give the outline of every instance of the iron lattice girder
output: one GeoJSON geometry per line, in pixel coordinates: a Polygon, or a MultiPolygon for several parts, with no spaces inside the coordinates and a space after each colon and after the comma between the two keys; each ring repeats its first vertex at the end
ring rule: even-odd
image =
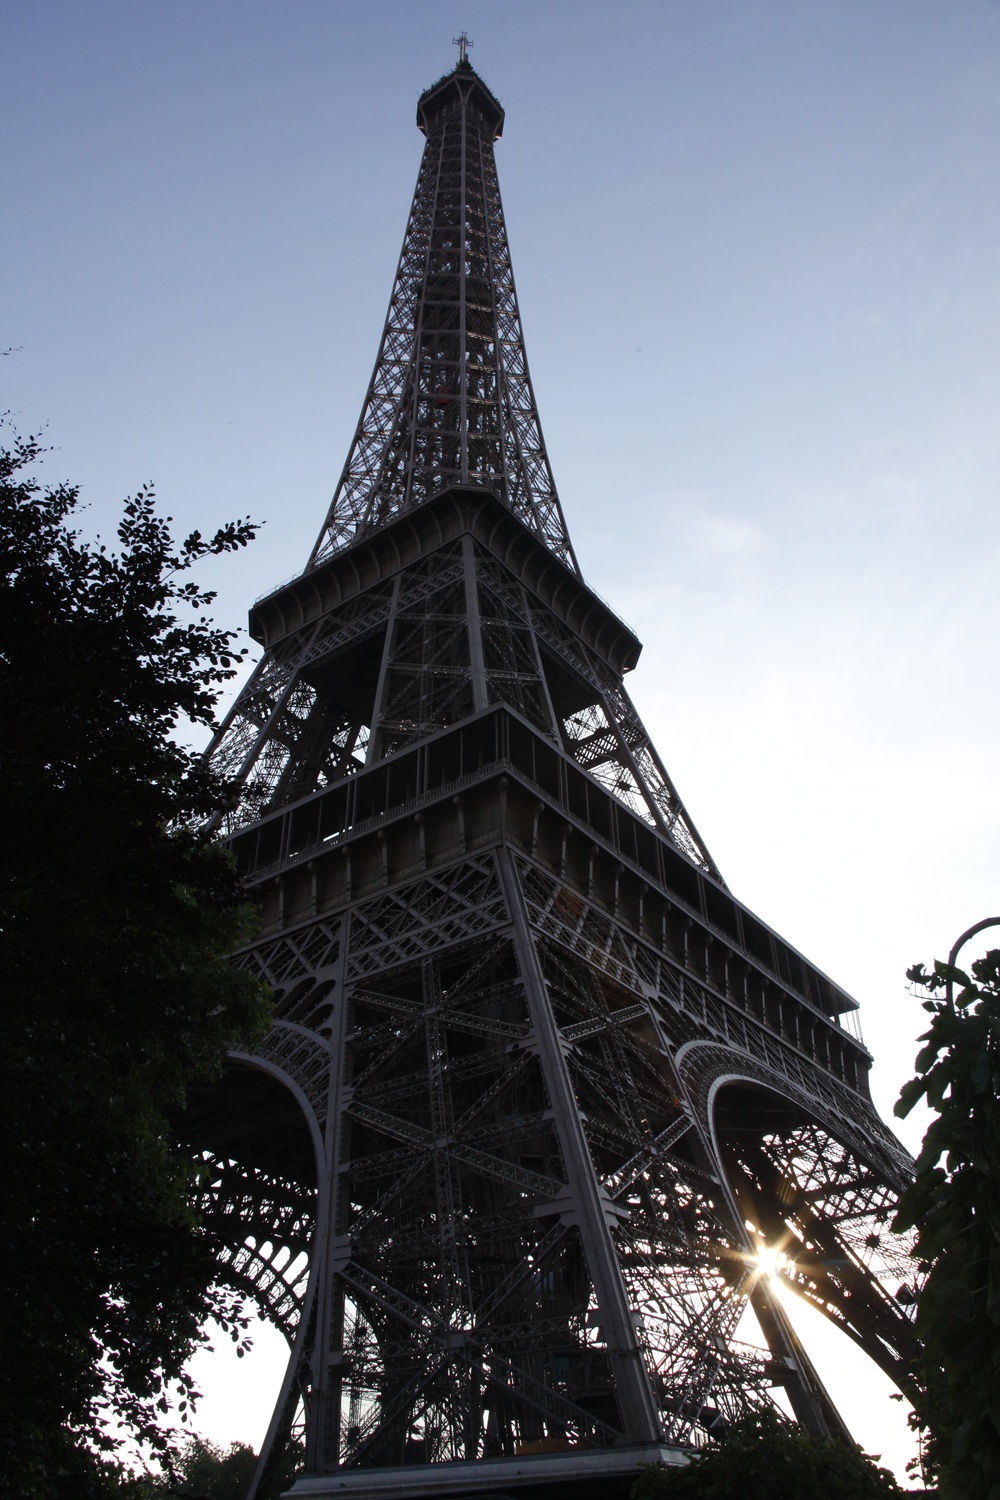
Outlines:
{"type": "Polygon", "coordinates": [[[810,1121],[783,1133],[748,1141],[746,1129],[730,1130],[730,1147],[733,1163],[733,1180],[746,1196],[748,1211],[759,1219],[770,1243],[781,1246],[786,1255],[782,1276],[856,1341],[895,1380],[918,1360],[918,1344],[893,1294],[893,1287],[912,1279],[913,1267],[906,1241],[897,1239],[888,1229],[895,1209],[895,1194],[868,1171],[854,1153],[810,1121]]]}
{"type": "Polygon", "coordinates": [[[471,71],[420,118],[427,140],[376,364],[344,471],[309,564],[314,566],[350,542],[452,485],[484,484],[496,492],[553,553],[578,572],[546,454],[529,375],[493,151],[503,112],[471,71]]]}
{"type": "MultiPolygon", "coordinates": [[[[753,919],[728,894],[727,939],[705,917],[701,899],[723,900],[710,884],[689,889],[676,877],[692,875],[690,867],[656,866],[654,843],[626,868],[625,825],[611,843],[571,828],[562,798],[536,802],[537,788],[526,778],[520,791],[520,763],[507,758],[514,746],[499,733],[498,750],[483,757],[484,742],[506,726],[500,712],[457,734],[470,736],[474,757],[483,761],[475,804],[467,780],[468,820],[499,834],[503,803],[508,803],[509,838],[519,839],[536,859],[524,869],[525,891],[534,924],[573,951],[581,952],[638,994],[657,993],[702,1036],[737,1046],[798,1087],[821,1088],[825,1105],[846,1112],[870,1061],[862,1046],[832,1019],[845,999],[803,964],[798,984],[780,976],[796,956],[778,951],[762,962],[753,919]]],[[[431,845],[453,858],[464,807],[456,807],[451,783],[424,798],[416,815],[407,801],[401,820],[347,818],[350,833],[307,845],[279,878],[271,865],[253,869],[259,834],[250,831],[234,844],[249,877],[263,894],[266,910],[287,935],[262,939],[245,957],[265,976],[280,976],[306,946],[329,959],[337,944],[333,927],[308,916],[309,899],[338,900],[372,884],[389,886],[355,907],[350,975],[359,978],[392,963],[434,951],[449,934],[455,940],[503,926],[508,917],[488,857],[437,866],[431,845]],[[407,861],[414,850],[414,817],[422,818],[416,832],[427,834],[422,863],[428,872],[415,881],[396,883],[392,875],[399,854],[407,861]]],[[[878,1128],[899,1164],[906,1162],[890,1135],[878,1128]]]]}
{"type": "Polygon", "coordinates": [[[220,1277],[248,1297],[291,1341],[297,1329],[305,1295],[315,1215],[314,1195],[296,1182],[271,1176],[255,1166],[216,1159],[202,1152],[202,1184],[194,1203],[208,1232],[221,1241],[218,1259],[220,1277]],[[245,1238],[234,1242],[231,1230],[238,1223],[245,1238]]]}
{"type": "MultiPolygon", "coordinates": [[[[482,1371],[481,1405],[499,1409],[501,1384],[513,1381],[511,1419],[525,1441],[538,1423],[598,1446],[629,1427],[607,1365],[608,1346],[586,1268],[575,1303],[544,1313],[539,1284],[563,1285],[560,1255],[588,1265],[579,1237],[580,1206],[571,1189],[549,1109],[507,1103],[529,1083],[541,1106],[552,1098],[523,1000],[523,976],[510,948],[511,892],[488,849],[413,881],[358,900],[346,910],[339,970],[359,976],[341,998],[343,1054],[329,1053],[351,1082],[341,1097],[343,1151],[335,1176],[352,1205],[336,1224],[336,1241],[354,1243],[354,1265],[385,1284],[374,1304],[362,1297],[356,1280],[341,1278],[342,1356],[336,1364],[343,1413],[361,1403],[369,1417],[355,1432],[342,1425],[316,1463],[394,1461],[414,1420],[427,1420],[439,1435],[438,1458],[491,1452],[481,1422],[469,1436],[469,1373],[482,1371]],[[438,1326],[463,1335],[443,1352],[437,1336],[400,1345],[380,1321],[389,1295],[412,1307],[432,1307],[423,1331],[438,1326]],[[576,1398],[535,1357],[543,1333],[561,1350],[545,1360],[583,1361],[585,1387],[576,1398]],[[433,1182],[447,1186],[450,1233],[443,1237],[433,1182]],[[494,916],[484,929],[472,891],[492,893],[494,916]],[[360,1319],[367,1328],[364,1359],[347,1353],[360,1319]],[[385,1394],[394,1358],[411,1371],[401,1386],[385,1394]],[[389,956],[374,987],[370,975],[372,950],[389,956]],[[477,1281],[469,1261],[486,1251],[487,1279],[477,1281]],[[428,1089],[432,1076],[441,1098],[437,1118],[428,1089]],[[509,1303],[521,1288],[522,1311],[512,1319],[509,1303]],[[466,891],[455,912],[446,893],[466,891]],[[490,1303],[497,1284],[507,1291],[503,1303],[490,1303]]],[[[690,971],[686,977],[686,1026],[669,985],[657,1000],[636,964],[635,937],[595,906],[581,914],[580,896],[525,856],[519,856],[517,879],[590,1159],[617,1209],[604,1215],[626,1300],[644,1325],[636,1347],[651,1380],[663,1433],[683,1441],[705,1407],[733,1410],[766,1388],[765,1369],[728,1350],[754,1278],[717,1169],[678,1149],[687,1139],[704,1146],[704,1125],[684,1102],[687,1090],[662,1032],[700,1034],[709,996],[690,971]],[[560,904],[573,914],[569,925],[558,925],[560,904]],[[592,928],[598,942],[579,941],[592,928]]],[[[878,1213],[887,1199],[883,1178],[858,1164],[823,1183],[828,1198],[868,1197],[878,1213]]],[[[871,1108],[854,1094],[853,1114],[873,1130],[871,1108]]],[[[320,1370],[306,1381],[313,1421],[320,1370]]],[[[811,1206],[821,1185],[815,1171],[804,1189],[811,1206]]],[[[828,1083],[814,1090],[813,1106],[829,1101],[828,1083]]],[[[882,1361],[899,1362],[881,1335],[882,1361]]],[[[876,1282],[871,1299],[893,1307],[876,1282]]]]}
{"type": "Polygon", "coordinates": [[[308,575],[262,603],[251,627],[281,661],[281,676],[260,667],[230,712],[209,752],[211,763],[243,790],[242,800],[225,822],[229,831],[358,768],[399,752],[493,702],[508,702],[719,882],[721,877],[654,750],[622,683],[622,670],[637,659],[638,643],[609,610],[540,546],[491,496],[451,491],[379,533],[379,554],[360,544],[332,561],[319,584],[308,575]],[[335,600],[326,616],[313,619],[317,600],[335,600]],[[332,747],[330,756],[320,754],[324,731],[332,747]]]}
{"type": "Polygon", "coordinates": [[[910,1162],[871,1106],[866,1049],[841,1023],[855,1003],[730,895],[651,742],[623,684],[641,649],[634,635],[581,580],[561,515],[528,376],[493,155],[504,112],[465,62],[421,99],[418,117],[427,141],[380,350],[344,473],[306,572],[256,603],[250,625],[265,654],[207,752],[234,795],[222,828],[262,909],[263,933],[234,958],[274,988],[275,1020],[268,1038],[189,1113],[183,1133],[206,1167],[202,1207],[225,1274],[294,1340],[258,1479],[275,1460],[301,1402],[310,1473],[461,1459],[511,1457],[540,1438],[562,1440],[599,1466],[617,1443],[687,1442],[784,1386],[798,1418],[817,1431],[844,1429],[755,1259],[762,1233],[791,1245],[787,1276],[901,1382],[914,1350],[911,1326],[891,1291],[908,1262],[885,1229],[910,1162]],[[740,1346],[735,1332],[749,1301],[771,1353],[740,1346]]]}

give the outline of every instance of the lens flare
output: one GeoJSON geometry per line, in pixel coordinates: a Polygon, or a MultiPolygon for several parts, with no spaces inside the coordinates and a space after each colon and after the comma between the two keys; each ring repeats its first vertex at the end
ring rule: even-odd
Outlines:
{"type": "Polygon", "coordinates": [[[760,1247],[755,1258],[759,1275],[767,1277],[772,1280],[777,1280],[782,1272],[787,1271],[791,1266],[791,1262],[786,1254],[778,1248],[764,1245],[760,1247]]]}

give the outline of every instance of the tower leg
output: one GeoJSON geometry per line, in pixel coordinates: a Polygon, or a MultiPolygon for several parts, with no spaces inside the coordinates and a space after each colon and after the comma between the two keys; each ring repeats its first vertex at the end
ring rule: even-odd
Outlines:
{"type": "Polygon", "coordinates": [[[624,1428],[631,1442],[656,1442],[661,1436],[659,1419],[611,1233],[609,1213],[614,1213],[610,1201],[601,1194],[538,958],[528,924],[527,913],[517,876],[506,848],[498,852],[508,900],[514,921],[514,943],[527,995],[527,1000],[571,1193],[564,1220],[578,1225],[599,1309],[603,1334],[613,1366],[624,1428]]]}
{"type": "Polygon", "coordinates": [[[787,1374],[783,1376],[782,1383],[797,1421],[814,1436],[836,1438],[854,1447],[854,1439],[811,1362],[784,1309],[763,1280],[759,1280],[751,1294],[751,1304],[772,1356],[787,1374]]]}

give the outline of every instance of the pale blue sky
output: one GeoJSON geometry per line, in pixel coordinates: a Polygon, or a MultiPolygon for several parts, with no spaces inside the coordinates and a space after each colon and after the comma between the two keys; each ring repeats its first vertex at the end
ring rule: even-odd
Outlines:
{"type": "Polygon", "coordinates": [[[910,1068],[921,1014],[902,983],[906,965],[944,953],[961,928],[1000,907],[997,650],[1000,621],[1000,298],[1000,5],[990,0],[663,0],[659,3],[340,3],[336,0],[6,3],[0,6],[5,234],[0,245],[0,344],[20,351],[0,362],[1,402],[27,431],[48,423],[48,475],[83,484],[88,526],[111,533],[119,499],[150,478],[179,525],[202,527],[244,512],[268,523],[260,543],[218,569],[220,619],[241,624],[250,599],[303,565],[346,455],[380,333],[423,141],[412,122],[418,93],[452,66],[457,31],[473,36],[472,61],[509,112],[497,155],[536,395],[570,530],[585,574],[647,643],[631,689],[686,802],[734,891],[859,997],[878,1101],[886,1113],[910,1068]]]}

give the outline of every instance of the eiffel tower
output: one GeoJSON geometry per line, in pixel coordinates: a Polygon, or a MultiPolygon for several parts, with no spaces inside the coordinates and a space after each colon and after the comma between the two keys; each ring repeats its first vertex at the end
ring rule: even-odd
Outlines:
{"type": "Polygon", "coordinates": [[[304,572],[255,603],[249,626],[264,655],[209,748],[210,763],[239,790],[220,827],[262,912],[261,934],[235,957],[274,990],[274,1027],[256,1055],[233,1055],[222,1083],[193,1097],[183,1130],[205,1164],[202,1214],[220,1244],[220,1272],[286,1334],[292,1352],[254,1485],[270,1474],[292,1432],[305,1434],[303,1494],[359,1496],[509,1494],[572,1482],[597,1495],[625,1494],[641,1462],[673,1461],[780,1388],[809,1431],[847,1433],[762,1269],[762,1247],[783,1252],[781,1275],[905,1388],[915,1348],[906,1289],[913,1270],[888,1224],[910,1160],[874,1111],[854,1001],[729,892],[623,686],[642,649],[634,634],[584,582],[564,523],[529,377],[494,157],[505,114],[461,50],[459,65],[420,97],[416,121],[427,139],[378,356],[340,483],[304,572]],[[751,1307],[766,1345],[741,1341],[741,1319],[751,1307]]]}

